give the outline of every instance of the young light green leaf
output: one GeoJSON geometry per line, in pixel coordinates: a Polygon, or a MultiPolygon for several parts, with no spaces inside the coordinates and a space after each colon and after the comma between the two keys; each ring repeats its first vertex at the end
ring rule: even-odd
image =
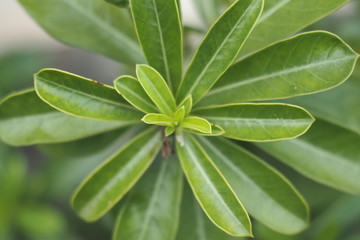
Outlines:
{"type": "Polygon", "coordinates": [[[140,83],[148,95],[152,100],[161,112],[169,116],[173,116],[176,109],[176,103],[174,98],[170,90],[162,76],[154,69],[152,67],[145,65],[137,65],[136,72],[140,83]]]}
{"type": "Polygon", "coordinates": [[[169,240],[174,239],[177,230],[180,214],[180,206],[183,181],[182,171],[177,158],[174,155],[168,159],[158,158],[149,170],[145,174],[135,186],[130,194],[130,198],[125,206],[121,210],[117,219],[112,240],[120,240],[124,239],[131,240],[169,240]]]}
{"type": "Polygon", "coordinates": [[[198,131],[191,129],[187,129],[187,131],[192,133],[195,134],[205,136],[219,136],[224,134],[225,133],[224,129],[219,126],[215,124],[211,124],[211,133],[206,133],[198,131]]]}
{"type": "Polygon", "coordinates": [[[250,219],[243,207],[226,181],[212,161],[199,144],[190,134],[184,134],[186,144],[182,147],[178,142],[176,148],[179,155],[180,161],[188,181],[198,201],[205,212],[214,224],[227,233],[233,236],[252,236],[250,219]]]}
{"type": "Polygon", "coordinates": [[[199,117],[189,116],[190,117],[186,117],[180,124],[181,127],[197,131],[208,134],[211,134],[212,130],[211,124],[205,119],[199,117]]]}
{"type": "Polygon", "coordinates": [[[182,75],[182,29],[180,21],[179,11],[176,0],[130,0],[131,10],[140,44],[147,59],[148,64],[156,69],[165,79],[171,88],[176,89],[180,82],[182,75]]]}
{"type": "Polygon", "coordinates": [[[194,104],[200,100],[227,69],[236,57],[261,13],[263,6],[263,0],[237,0],[219,19],[208,32],[193,58],[183,80],[180,85],[177,94],[177,100],[180,102],[185,99],[188,95],[192,95],[194,104]]]}
{"type": "Polygon", "coordinates": [[[155,125],[164,126],[174,127],[175,123],[174,124],[174,119],[170,118],[167,116],[163,114],[160,114],[150,113],[146,115],[141,119],[141,120],[147,124],[151,124],[155,125]]]}
{"type": "Polygon", "coordinates": [[[146,113],[154,113],[158,112],[157,108],[156,107],[146,93],[138,80],[130,76],[122,76],[117,79],[114,82],[115,89],[131,104],[136,108],[146,113]]]}
{"type": "Polygon", "coordinates": [[[193,104],[191,95],[190,95],[184,99],[179,105],[180,106],[184,106],[185,110],[185,116],[187,116],[191,112],[193,104]]]}
{"type": "Polygon", "coordinates": [[[355,194],[360,194],[360,173],[360,147],[359,149],[360,136],[353,132],[321,120],[317,121],[308,133],[301,137],[293,140],[270,143],[263,143],[257,145],[291,167],[308,177],[323,184],[330,186],[339,190],[355,194]]]}
{"type": "Polygon", "coordinates": [[[225,178],[250,215],[272,229],[285,234],[294,234],[299,232],[308,226],[309,213],[307,205],[303,198],[289,181],[277,171],[254,155],[239,146],[224,138],[219,138],[197,137],[206,152],[213,161],[225,178]]]}
{"type": "Polygon", "coordinates": [[[74,116],[97,120],[127,122],[137,122],[141,119],[142,113],[131,107],[113,88],[82,77],[58,70],[54,69],[44,69],[34,75],[35,81],[35,90],[41,99],[53,107],[59,110],[74,116]]]}
{"type": "Polygon", "coordinates": [[[176,128],[175,127],[171,127],[169,126],[165,128],[165,136],[169,136],[175,132],[176,128]]]}
{"type": "Polygon", "coordinates": [[[332,13],[350,1],[351,0],[304,0],[300,1],[296,0],[266,0],[263,14],[262,15],[245,45],[241,54],[249,53],[262,48],[273,42],[277,41],[293,34],[322,18],[332,13]]]}
{"type": "Polygon", "coordinates": [[[129,0],[105,0],[105,1],[113,4],[119,7],[127,7],[129,4],[129,0]]]}
{"type": "Polygon", "coordinates": [[[184,106],[180,107],[175,113],[175,115],[174,119],[176,123],[177,121],[177,123],[183,120],[185,116],[185,107],[184,106]]]}
{"type": "Polygon", "coordinates": [[[101,217],[110,209],[125,195],[144,173],[150,165],[157,154],[161,146],[161,133],[155,128],[151,128],[139,135],[112,157],[109,159],[85,179],[74,194],[72,200],[72,206],[81,218],[87,221],[94,221],[101,217]]]}
{"type": "Polygon", "coordinates": [[[71,116],[58,111],[42,101],[33,90],[29,90],[11,95],[4,99],[0,104],[0,139],[5,142],[12,145],[29,145],[43,143],[56,143],[70,141],[79,139],[94,135],[128,125],[128,123],[120,122],[108,122],[83,119],[71,116]]]}
{"type": "Polygon", "coordinates": [[[127,23],[131,23],[131,19],[126,10],[109,4],[102,0],[49,0],[45,1],[41,0],[18,0],[21,4],[38,24],[51,35],[62,42],[77,47],[99,53],[126,64],[133,64],[146,62],[140,48],[135,39],[135,35],[132,25],[127,23]]]}
{"type": "Polygon", "coordinates": [[[298,137],[307,131],[314,121],[314,118],[305,110],[297,106],[285,104],[240,104],[217,106],[201,109],[194,111],[195,114],[206,119],[212,123],[217,124],[225,130],[224,136],[238,140],[253,141],[270,141],[286,139],[298,137]]]}
{"type": "Polygon", "coordinates": [[[349,77],[353,70],[358,56],[351,48],[335,35],[325,32],[316,31],[302,34],[290,39],[275,44],[231,66],[200,103],[201,106],[221,104],[236,103],[247,101],[254,101],[285,98],[327,90],[336,86],[342,83],[349,77]]]}

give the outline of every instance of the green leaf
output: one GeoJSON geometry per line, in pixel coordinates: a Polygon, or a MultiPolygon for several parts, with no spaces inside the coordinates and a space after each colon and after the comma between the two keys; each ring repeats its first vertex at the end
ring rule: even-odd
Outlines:
{"type": "Polygon", "coordinates": [[[193,195],[189,186],[186,183],[183,192],[183,198],[181,204],[180,224],[176,240],[245,240],[245,238],[232,237],[219,229],[211,222],[203,211],[193,195]]]}
{"type": "Polygon", "coordinates": [[[77,47],[99,53],[126,64],[132,64],[145,62],[143,55],[140,48],[135,39],[135,34],[131,25],[131,19],[126,10],[113,5],[109,4],[102,0],[49,0],[45,1],[41,0],[19,0],[20,3],[31,16],[46,31],[51,35],[62,42],[77,47]]]}
{"type": "Polygon", "coordinates": [[[175,132],[176,128],[175,127],[171,127],[169,126],[165,128],[165,136],[169,136],[175,132]]]}
{"type": "Polygon", "coordinates": [[[178,226],[180,212],[180,208],[183,178],[181,168],[177,158],[174,156],[167,159],[159,158],[135,186],[133,191],[130,194],[130,198],[125,206],[121,209],[116,222],[113,238],[113,240],[120,240],[124,239],[131,240],[170,240],[174,239],[178,226]]]}
{"type": "Polygon", "coordinates": [[[191,95],[190,95],[182,101],[179,105],[180,107],[184,106],[185,110],[185,116],[187,116],[191,112],[193,104],[191,95]]]}
{"type": "Polygon", "coordinates": [[[176,0],[130,0],[130,4],[132,13],[140,44],[147,59],[148,64],[156,69],[165,79],[168,83],[170,87],[176,89],[180,82],[182,75],[182,27],[180,21],[179,11],[176,0]]]}
{"type": "Polygon", "coordinates": [[[308,208],[302,196],[297,192],[292,184],[282,175],[277,171],[254,155],[239,146],[224,138],[197,137],[206,152],[213,161],[225,178],[250,215],[258,220],[272,229],[285,234],[294,234],[299,232],[307,227],[309,215],[308,208]]]}
{"type": "Polygon", "coordinates": [[[72,201],[72,206],[81,218],[87,221],[94,221],[101,217],[119,201],[131,188],[140,178],[150,165],[157,154],[161,146],[161,133],[155,128],[151,128],[138,136],[125,146],[118,152],[100,166],[91,174],[87,177],[74,194],[72,201]]]}
{"type": "Polygon", "coordinates": [[[238,140],[253,141],[270,141],[286,139],[298,137],[306,132],[314,121],[314,118],[305,110],[297,106],[285,104],[250,104],[237,104],[211,107],[197,110],[193,112],[195,114],[206,119],[211,122],[220,126],[225,131],[224,136],[238,140]]]}
{"type": "Polygon", "coordinates": [[[180,125],[181,127],[197,131],[204,133],[210,134],[212,132],[212,128],[210,123],[205,119],[197,117],[191,116],[187,117],[180,123],[180,125]]]}
{"type": "Polygon", "coordinates": [[[132,108],[113,88],[82,77],[55,69],[44,69],[34,75],[35,81],[35,89],[38,95],[42,100],[60,111],[79,117],[90,119],[109,121],[130,122],[138,122],[143,114],[132,108]]]}
{"type": "Polygon", "coordinates": [[[184,133],[185,141],[184,147],[177,143],[176,148],[179,155],[180,161],[188,181],[199,203],[210,219],[215,225],[227,233],[233,236],[252,236],[250,220],[245,210],[224,178],[211,160],[206,154],[197,141],[190,135],[184,133]]]}
{"type": "Polygon", "coordinates": [[[183,106],[181,107],[175,112],[175,116],[174,119],[176,123],[177,123],[183,120],[185,116],[185,107],[183,106]]]}
{"type": "Polygon", "coordinates": [[[5,142],[12,145],[29,145],[41,143],[56,143],[70,141],[79,139],[115,129],[128,125],[123,122],[108,122],[83,119],[71,116],[58,111],[42,101],[32,89],[26,91],[17,93],[9,96],[0,103],[0,139],[5,142]]]}
{"type": "Polygon", "coordinates": [[[141,120],[147,124],[150,124],[164,126],[174,127],[175,123],[174,124],[174,119],[170,118],[167,116],[163,114],[159,114],[152,113],[145,115],[141,120]]]}
{"type": "Polygon", "coordinates": [[[211,133],[206,133],[198,131],[191,129],[187,129],[187,131],[198,135],[209,136],[219,136],[224,134],[225,133],[224,129],[219,126],[215,124],[211,124],[211,133]]]}
{"type": "Polygon", "coordinates": [[[209,27],[213,24],[220,14],[221,8],[222,7],[219,0],[194,0],[195,5],[197,6],[197,10],[198,10],[202,18],[204,24],[209,27]]]}
{"type": "Polygon", "coordinates": [[[360,156],[360,147],[359,149],[360,135],[318,119],[314,125],[308,133],[301,137],[293,140],[270,143],[259,143],[258,146],[309,178],[342,191],[356,194],[360,194],[360,156]]]}
{"type": "Polygon", "coordinates": [[[127,7],[129,4],[129,0],[105,0],[106,2],[111,3],[119,7],[127,7]]]}
{"type": "Polygon", "coordinates": [[[183,80],[180,85],[177,94],[177,100],[180,102],[185,99],[188,95],[192,95],[194,103],[198,102],[227,69],[236,57],[246,39],[253,28],[256,21],[261,13],[263,6],[263,0],[243,0],[239,1],[235,1],[233,5],[223,14],[208,32],[193,58],[183,80]]]}
{"type": "Polygon", "coordinates": [[[170,90],[162,76],[154,69],[152,67],[145,65],[137,65],[136,72],[140,83],[148,95],[152,100],[161,112],[169,116],[173,115],[176,109],[176,103],[174,98],[170,90]]]}
{"type": "Polygon", "coordinates": [[[322,91],[332,88],[342,83],[349,77],[353,70],[358,56],[352,49],[336,36],[330,33],[317,31],[315,32],[304,33],[290,39],[275,44],[231,66],[225,74],[221,77],[217,83],[201,102],[200,105],[214,105],[243,102],[285,98],[322,91]]]}
{"type": "Polygon", "coordinates": [[[146,113],[151,113],[158,112],[157,108],[155,106],[152,101],[142,87],[139,81],[136,79],[130,76],[122,76],[117,79],[114,82],[115,89],[131,104],[136,108],[146,113]]]}
{"type": "Polygon", "coordinates": [[[304,0],[300,1],[296,0],[266,0],[265,3],[264,11],[255,28],[245,45],[241,54],[245,54],[263,48],[271,43],[291,35],[324,17],[332,13],[350,1],[351,0],[304,0]]]}

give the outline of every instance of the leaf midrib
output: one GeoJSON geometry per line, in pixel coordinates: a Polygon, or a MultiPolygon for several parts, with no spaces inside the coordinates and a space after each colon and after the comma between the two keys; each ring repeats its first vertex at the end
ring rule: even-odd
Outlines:
{"type": "MultiPolygon", "coordinates": [[[[153,112],[156,112],[157,110],[155,106],[151,104],[140,95],[138,94],[130,88],[129,89],[126,85],[122,84],[122,88],[123,88],[129,92],[134,96],[142,103],[148,107],[153,109],[153,112]]],[[[139,106],[136,107],[140,108],[139,106]]],[[[143,110],[145,110],[144,108],[143,110]]],[[[141,108],[142,110],[142,107],[141,108]]]]}
{"type": "Polygon", "coordinates": [[[334,63],[340,61],[345,61],[350,59],[354,59],[354,57],[352,56],[348,56],[346,57],[338,58],[333,60],[320,62],[309,64],[302,66],[298,66],[274,72],[270,74],[261,74],[260,76],[253,78],[245,79],[247,80],[238,81],[229,85],[226,85],[222,87],[217,88],[213,90],[209,91],[206,97],[232,89],[245,85],[260,81],[269,78],[273,78],[279,76],[291,74],[300,71],[320,66],[325,64],[329,64],[334,63]]]}

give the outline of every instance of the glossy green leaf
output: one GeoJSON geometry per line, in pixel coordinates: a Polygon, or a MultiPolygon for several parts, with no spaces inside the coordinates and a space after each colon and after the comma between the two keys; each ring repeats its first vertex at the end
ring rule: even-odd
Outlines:
{"type": "Polygon", "coordinates": [[[318,119],[314,125],[307,134],[299,138],[288,141],[284,141],[271,143],[264,143],[258,144],[261,148],[273,155],[283,162],[311,179],[345,192],[360,194],[360,150],[359,146],[360,140],[360,136],[357,134],[337,126],[318,119]]]}
{"type": "Polygon", "coordinates": [[[113,240],[120,240],[124,239],[131,240],[170,240],[174,239],[178,227],[183,178],[181,168],[177,158],[175,156],[164,159],[159,156],[157,160],[153,165],[135,186],[126,205],[121,209],[116,222],[116,226],[114,231],[113,240]]]}
{"type": "Polygon", "coordinates": [[[105,1],[113,4],[119,7],[127,7],[129,4],[129,0],[105,0],[105,1]]]}
{"type": "Polygon", "coordinates": [[[189,183],[199,203],[207,215],[215,225],[227,233],[233,236],[252,236],[250,219],[243,207],[226,181],[212,161],[199,144],[191,135],[185,134],[184,135],[185,146],[181,146],[178,142],[176,146],[182,167],[189,183]]]}
{"type": "Polygon", "coordinates": [[[293,138],[301,135],[306,132],[314,121],[314,118],[305,110],[297,106],[285,104],[248,104],[240,104],[217,106],[201,109],[194,111],[195,114],[206,119],[212,123],[217,124],[225,130],[224,136],[235,139],[249,141],[270,141],[293,138]]]}
{"type": "Polygon", "coordinates": [[[187,129],[187,131],[198,135],[207,136],[219,136],[224,134],[225,133],[224,129],[219,126],[215,124],[211,124],[211,133],[206,133],[198,131],[191,129],[187,129]]]}
{"type": "Polygon", "coordinates": [[[186,184],[184,184],[183,197],[181,203],[181,209],[179,229],[177,235],[176,240],[245,240],[245,238],[240,238],[231,236],[226,233],[222,231],[213,224],[202,210],[191,191],[190,187],[186,184]]]}
{"type": "Polygon", "coordinates": [[[204,105],[210,105],[236,103],[247,101],[254,101],[285,98],[322,91],[332,88],[342,83],[349,77],[353,70],[358,56],[354,51],[335,35],[325,32],[308,32],[278,43],[267,48],[231,66],[212,89],[199,104],[204,105]]]}
{"type": "Polygon", "coordinates": [[[212,128],[210,123],[205,119],[197,117],[191,116],[187,117],[180,123],[180,125],[181,127],[197,131],[204,133],[210,133],[212,132],[212,128]]]}
{"type": "Polygon", "coordinates": [[[176,109],[176,103],[174,98],[170,90],[162,76],[154,69],[152,67],[145,65],[137,65],[136,73],[141,84],[144,89],[148,95],[152,100],[161,112],[169,116],[173,115],[176,109]]]}
{"type": "Polygon", "coordinates": [[[322,18],[332,13],[350,1],[351,0],[304,0],[300,1],[296,0],[266,0],[263,13],[256,26],[245,45],[241,54],[245,54],[263,48],[271,43],[291,35],[322,18]]]}
{"type": "Polygon", "coordinates": [[[49,0],[45,1],[41,0],[18,0],[21,4],[31,16],[46,31],[51,35],[62,42],[77,47],[99,53],[121,62],[128,64],[141,63],[145,62],[143,55],[140,48],[135,39],[135,34],[130,23],[131,19],[126,10],[113,5],[109,4],[102,0],[49,0]]]}
{"type": "Polygon", "coordinates": [[[38,95],[42,100],[60,111],[79,117],[98,120],[128,122],[139,122],[143,114],[136,110],[123,99],[113,88],[82,77],[55,69],[44,69],[34,75],[35,81],[35,89],[38,95]]]}
{"type": "Polygon", "coordinates": [[[201,99],[226,70],[234,60],[248,36],[262,11],[263,4],[263,0],[237,0],[219,19],[208,32],[193,58],[177,93],[177,99],[179,102],[186,98],[188,95],[192,95],[194,104],[201,99]]]}
{"type": "Polygon", "coordinates": [[[56,143],[75,140],[94,135],[121,127],[126,126],[124,122],[108,122],[83,119],[71,116],[58,111],[42,101],[37,95],[35,91],[29,90],[11,95],[4,99],[0,104],[0,139],[5,142],[12,145],[29,145],[41,143],[56,143]]]}
{"type": "Polygon", "coordinates": [[[184,106],[185,110],[185,116],[186,116],[191,112],[193,104],[191,95],[190,95],[182,101],[179,105],[180,106],[184,106]]]}
{"type": "Polygon", "coordinates": [[[138,136],[125,146],[119,152],[109,159],[91,174],[88,176],[75,193],[72,199],[72,206],[81,218],[87,221],[94,221],[101,217],[119,201],[131,188],[145,172],[157,154],[161,146],[161,133],[155,128],[151,128],[138,136]]]}
{"type": "Polygon", "coordinates": [[[147,59],[148,64],[156,69],[165,79],[168,83],[170,87],[176,89],[180,82],[182,75],[182,29],[180,21],[179,11],[176,0],[130,0],[130,4],[132,13],[140,44],[147,59]]]}
{"type": "Polygon", "coordinates": [[[163,114],[156,114],[152,113],[145,115],[141,120],[147,124],[151,124],[155,125],[166,126],[173,127],[174,125],[174,119],[171,118],[163,114]]]}
{"type": "Polygon", "coordinates": [[[146,113],[154,113],[158,112],[157,108],[156,108],[151,99],[150,99],[138,80],[130,76],[122,76],[117,79],[114,82],[115,89],[131,104],[136,108],[146,113]]]}
{"type": "Polygon", "coordinates": [[[316,118],[320,118],[332,123],[360,134],[360,113],[359,109],[360,97],[360,77],[352,76],[350,79],[340,86],[334,89],[327,92],[306,96],[290,99],[285,101],[292,103],[299,104],[303,106],[314,114],[316,118]]]}
{"type": "Polygon", "coordinates": [[[279,232],[286,234],[295,234],[307,227],[308,223],[309,214],[307,206],[303,198],[295,189],[288,180],[277,171],[254,155],[232,142],[223,138],[197,137],[206,152],[213,161],[232,188],[237,196],[244,205],[249,214],[269,227],[279,232]]]}

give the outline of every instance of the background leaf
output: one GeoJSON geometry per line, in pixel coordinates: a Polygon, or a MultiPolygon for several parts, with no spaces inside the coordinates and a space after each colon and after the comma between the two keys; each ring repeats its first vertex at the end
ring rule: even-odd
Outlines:
{"type": "Polygon", "coordinates": [[[218,20],[209,31],[195,54],[179,87],[177,94],[177,100],[180,102],[189,95],[191,95],[194,103],[198,102],[207,92],[226,70],[234,60],[248,36],[262,11],[263,4],[263,0],[242,0],[240,1],[235,1],[223,15],[218,20]]]}
{"type": "Polygon", "coordinates": [[[76,212],[85,220],[90,221],[94,221],[101,217],[110,209],[125,195],[144,173],[152,162],[159,150],[161,145],[160,137],[160,133],[156,128],[152,128],[138,136],[130,142],[100,166],[91,174],[83,182],[75,193],[72,199],[72,205],[76,212]]]}
{"type": "Polygon", "coordinates": [[[107,122],[84,119],[71,116],[58,111],[42,101],[33,90],[29,90],[11,95],[4,99],[0,104],[0,137],[2,141],[12,145],[29,145],[43,143],[56,143],[76,140],[125,126],[127,125],[122,122],[107,122]]]}
{"type": "Polygon", "coordinates": [[[162,75],[169,85],[172,88],[176,89],[180,82],[182,75],[182,28],[180,20],[179,11],[176,0],[130,0],[130,5],[140,44],[147,59],[148,64],[153,67],[162,75]]]}
{"type": "Polygon", "coordinates": [[[122,98],[113,88],[82,77],[58,70],[52,69],[44,69],[35,75],[35,88],[37,93],[41,99],[53,107],[64,112],[78,117],[82,117],[90,119],[110,121],[129,122],[139,122],[143,114],[137,111],[122,98]]]}
{"type": "Polygon", "coordinates": [[[354,51],[335,35],[325,32],[308,32],[278,43],[267,48],[231,66],[200,103],[200,105],[214,105],[274,99],[285,98],[322,91],[332,88],[342,83],[349,77],[353,70],[358,56],[354,51]]]}
{"type": "Polygon", "coordinates": [[[165,159],[159,156],[157,160],[142,178],[135,186],[130,195],[131,196],[126,205],[120,210],[116,224],[113,240],[121,239],[136,240],[171,240],[175,237],[178,226],[180,211],[180,204],[183,178],[181,168],[179,163],[177,157],[173,156],[165,159]]]}
{"type": "Polygon", "coordinates": [[[235,139],[250,141],[269,141],[285,139],[297,137],[307,131],[315,119],[309,113],[301,108],[296,106],[283,104],[235,104],[231,105],[217,106],[195,110],[193,113],[206,119],[212,123],[219,125],[225,131],[224,136],[235,139]]]}
{"type": "Polygon", "coordinates": [[[18,0],[25,9],[37,23],[51,35],[62,42],[80,48],[92,51],[99,53],[126,64],[143,63],[144,59],[143,55],[139,46],[136,42],[133,27],[130,23],[131,19],[126,10],[109,4],[102,0],[49,0],[45,1],[39,0],[18,0]]]}

